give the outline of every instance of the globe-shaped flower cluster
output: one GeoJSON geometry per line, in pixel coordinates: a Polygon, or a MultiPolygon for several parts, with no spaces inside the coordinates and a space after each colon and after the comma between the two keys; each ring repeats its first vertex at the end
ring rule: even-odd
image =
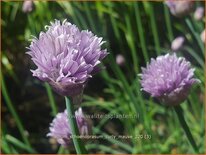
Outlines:
{"type": "Polygon", "coordinates": [[[163,56],[158,56],[155,61],[155,59],[151,59],[151,63],[147,64],[146,68],[142,68],[141,81],[142,90],[146,91],[154,97],[158,98],[163,103],[169,106],[177,105],[179,104],[186,99],[188,94],[191,87],[194,83],[199,82],[199,80],[194,78],[194,70],[196,69],[192,69],[191,66],[190,62],[186,61],[185,58],[181,57],[177,58],[176,54],[169,55],[171,54],[167,54],[163,56]]]}
{"type": "Polygon", "coordinates": [[[34,38],[31,43],[29,47],[29,51],[27,53],[31,56],[33,61],[37,67],[37,69],[32,71],[34,76],[38,77],[41,80],[49,83],[54,89],[58,93],[64,96],[72,96],[79,95],[82,91],[88,79],[95,73],[99,70],[97,66],[100,62],[107,54],[106,50],[101,50],[101,45],[104,43],[101,38],[99,38],[92,33],[86,30],[81,31],[75,26],[65,20],[61,23],[59,20],[55,20],[55,22],[51,22],[51,26],[46,26],[47,32],[40,32],[39,38],[34,38]]]}

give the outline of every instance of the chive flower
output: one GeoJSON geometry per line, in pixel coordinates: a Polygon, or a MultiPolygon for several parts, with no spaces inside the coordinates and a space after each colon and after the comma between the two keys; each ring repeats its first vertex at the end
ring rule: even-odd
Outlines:
{"type": "MultiPolygon", "coordinates": [[[[66,109],[64,112],[60,113],[57,114],[50,125],[50,131],[47,135],[47,136],[52,137],[56,139],[58,143],[65,147],[73,145],[72,144],[72,136],[71,129],[69,125],[68,115],[66,109]]],[[[76,111],[75,112],[75,116],[77,124],[80,134],[80,136],[85,136],[89,134],[90,132],[90,125],[88,121],[85,118],[81,108],[80,108],[76,111]]]]}
{"type": "Polygon", "coordinates": [[[108,54],[104,48],[102,51],[101,47],[104,42],[101,38],[98,37],[88,30],[84,30],[80,31],[75,25],[73,25],[65,20],[61,23],[58,19],[51,23],[51,25],[45,27],[47,32],[41,32],[38,38],[34,38],[29,46],[27,54],[31,56],[33,61],[38,68],[35,70],[31,70],[34,76],[41,80],[49,83],[55,91],[61,95],[66,96],[72,97],[81,94],[85,85],[89,78],[99,70],[98,64],[102,61],[101,60],[108,54]]]}
{"type": "Polygon", "coordinates": [[[140,74],[141,78],[141,82],[142,90],[146,91],[147,93],[151,94],[152,97],[154,97],[158,98],[161,102],[162,103],[168,106],[172,106],[177,105],[184,101],[187,97],[190,89],[193,84],[199,82],[199,80],[195,78],[194,77],[194,70],[196,69],[191,68],[191,63],[184,59],[186,58],[180,57],[178,58],[175,53],[171,55],[167,54],[163,56],[158,56],[155,61],[155,59],[151,59],[151,63],[147,64],[146,68],[142,68],[142,74],[140,74]]]}
{"type": "Polygon", "coordinates": [[[172,15],[176,16],[177,17],[182,17],[187,15],[193,11],[194,7],[194,1],[188,0],[166,0],[165,3],[169,8],[172,15]]]}

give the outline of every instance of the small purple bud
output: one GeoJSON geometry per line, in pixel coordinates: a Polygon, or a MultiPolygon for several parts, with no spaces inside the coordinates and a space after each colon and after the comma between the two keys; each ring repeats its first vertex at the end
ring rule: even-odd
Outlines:
{"type": "Polygon", "coordinates": [[[205,32],[205,28],[201,34],[201,39],[204,44],[205,42],[205,34],[206,36],[205,32]]]}
{"type": "Polygon", "coordinates": [[[194,19],[198,20],[198,21],[202,19],[204,15],[204,8],[203,7],[199,7],[195,10],[194,15],[194,19]]]}
{"type": "Polygon", "coordinates": [[[194,1],[186,0],[166,0],[165,4],[169,7],[171,14],[177,17],[182,17],[187,15],[193,11],[194,7],[194,1]]]}
{"type": "Polygon", "coordinates": [[[125,59],[123,55],[122,54],[118,54],[116,57],[116,63],[120,66],[124,66],[125,62],[125,59]]]}
{"type": "Polygon", "coordinates": [[[24,13],[28,13],[32,12],[34,8],[34,4],[33,0],[24,0],[22,8],[22,10],[24,13]]]}
{"type": "Polygon", "coordinates": [[[180,36],[176,38],[172,41],[171,48],[173,51],[177,51],[177,50],[181,49],[181,48],[183,45],[185,40],[184,37],[180,36]]]}
{"type": "Polygon", "coordinates": [[[146,68],[142,68],[141,81],[142,90],[143,90],[149,93],[153,97],[154,97],[158,98],[161,102],[162,103],[167,106],[174,106],[179,104],[184,101],[187,97],[190,89],[194,83],[200,82],[198,79],[194,78],[194,70],[196,69],[191,68],[191,66],[190,62],[186,61],[185,58],[181,57],[177,58],[176,54],[169,55],[171,54],[167,54],[163,56],[158,56],[155,61],[155,59],[151,59],[151,63],[147,64],[146,68]]]}
{"type": "MultiPolygon", "coordinates": [[[[67,146],[71,146],[72,144],[72,136],[71,129],[69,125],[69,119],[68,121],[67,111],[65,110],[64,112],[60,113],[57,114],[50,125],[50,131],[47,135],[47,136],[52,137],[56,139],[58,143],[66,147],[67,146]]],[[[78,129],[79,127],[80,136],[85,136],[90,134],[91,130],[91,125],[85,118],[81,108],[80,108],[75,112],[75,116],[77,123],[78,129]]]]}

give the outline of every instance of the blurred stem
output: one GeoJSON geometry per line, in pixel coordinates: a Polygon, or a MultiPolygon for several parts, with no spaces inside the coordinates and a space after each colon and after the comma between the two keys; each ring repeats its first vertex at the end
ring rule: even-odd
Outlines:
{"type": "Polygon", "coordinates": [[[198,153],[198,148],[193,137],[187,124],[184,118],[183,111],[181,107],[182,106],[177,106],[175,107],[174,108],[176,113],[178,117],[180,123],[187,137],[195,152],[198,153]]]}
{"type": "Polygon", "coordinates": [[[135,6],[135,11],[136,19],[137,27],[139,35],[141,47],[142,49],[145,62],[147,62],[149,60],[148,53],[146,47],[145,38],[142,21],[140,16],[139,3],[135,3],[134,8],[135,6]]]}
{"type": "Polygon", "coordinates": [[[71,129],[72,134],[72,138],[77,154],[86,154],[87,152],[84,145],[83,144],[81,140],[78,136],[80,135],[79,132],[79,131],[76,121],[75,114],[74,110],[73,103],[71,103],[69,97],[66,97],[65,95],[66,107],[68,116],[69,124],[69,125],[71,129]]]}
{"type": "Polygon", "coordinates": [[[204,45],[200,38],[200,35],[195,31],[191,22],[187,17],[185,21],[186,21],[186,23],[194,36],[204,56],[204,45]]]}
{"type": "Polygon", "coordinates": [[[49,84],[47,83],[45,83],[45,86],[49,100],[50,106],[51,104],[52,112],[52,116],[55,116],[58,112],[58,111],[55,101],[51,88],[49,84]]]}
{"type": "Polygon", "coordinates": [[[152,31],[153,36],[154,40],[156,53],[159,55],[160,53],[160,45],[158,33],[157,28],[155,21],[155,16],[154,12],[153,5],[150,4],[149,7],[150,5],[149,13],[151,25],[152,31]]]}
{"type": "Polygon", "coordinates": [[[138,66],[139,62],[136,49],[135,44],[135,40],[133,35],[134,33],[132,31],[132,26],[129,18],[129,14],[127,14],[125,15],[126,27],[126,31],[125,33],[126,39],[130,48],[132,56],[134,70],[136,75],[138,73],[139,71],[139,70],[138,66]]]}
{"type": "Polygon", "coordinates": [[[203,69],[204,67],[204,58],[203,58],[196,52],[191,48],[187,46],[183,46],[183,49],[185,49],[198,63],[203,69]]]}
{"type": "Polygon", "coordinates": [[[1,127],[1,140],[2,144],[1,142],[1,147],[0,147],[4,153],[8,154],[12,152],[12,150],[10,146],[5,137],[6,135],[3,127],[1,127]]]}
{"type": "Polygon", "coordinates": [[[13,137],[10,135],[6,135],[6,140],[17,147],[24,150],[29,152],[30,153],[37,153],[35,150],[30,147],[29,147],[14,137],[13,137]]]}
{"type": "Polygon", "coordinates": [[[168,32],[168,36],[170,41],[172,41],[174,37],[173,34],[172,30],[172,26],[170,18],[169,11],[165,4],[163,4],[164,8],[164,13],[165,17],[166,25],[168,32]]]}
{"type": "MultiPolygon", "coordinates": [[[[126,153],[131,153],[131,152],[133,148],[129,145],[120,141],[116,139],[110,138],[106,139],[108,141],[112,144],[116,144],[117,145],[123,149],[124,149],[128,152],[126,153]]],[[[102,131],[97,127],[93,127],[92,129],[95,134],[100,134],[105,137],[110,136],[108,134],[102,131]]]]}
{"type": "Polygon", "coordinates": [[[97,33],[96,28],[96,26],[94,22],[92,21],[94,21],[92,15],[91,11],[90,13],[91,8],[89,8],[89,6],[88,2],[85,2],[83,3],[86,15],[90,25],[93,31],[93,32],[97,33]]]}
{"type": "Polygon", "coordinates": [[[9,95],[7,89],[4,79],[2,72],[0,72],[1,76],[1,81],[2,93],[4,98],[9,110],[11,113],[15,121],[21,135],[25,144],[29,146],[31,149],[31,146],[29,142],[28,138],[25,134],[25,131],[20,119],[16,111],[14,106],[13,105],[9,95]]]}
{"type": "Polygon", "coordinates": [[[111,154],[127,154],[125,152],[121,151],[117,151],[112,148],[105,145],[99,144],[98,145],[94,144],[89,144],[85,147],[87,147],[87,149],[97,149],[99,151],[100,150],[104,152],[109,152],[111,154]]]}
{"type": "Polygon", "coordinates": [[[63,146],[60,146],[58,150],[57,154],[70,154],[69,149],[67,149],[63,146]]]}

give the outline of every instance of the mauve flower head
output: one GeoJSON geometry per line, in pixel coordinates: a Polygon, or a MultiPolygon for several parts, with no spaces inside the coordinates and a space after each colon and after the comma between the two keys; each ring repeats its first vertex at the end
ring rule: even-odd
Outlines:
{"type": "Polygon", "coordinates": [[[171,48],[173,51],[177,51],[178,50],[182,47],[185,40],[185,38],[181,36],[180,36],[176,38],[172,41],[171,48]]]}
{"type": "Polygon", "coordinates": [[[60,95],[73,97],[78,95],[82,93],[84,87],[88,79],[99,70],[98,65],[100,62],[107,54],[106,50],[102,50],[101,45],[105,42],[100,38],[99,38],[89,31],[85,30],[80,31],[75,25],[73,25],[65,20],[61,23],[59,20],[55,20],[50,26],[46,26],[47,32],[40,32],[39,38],[34,38],[29,46],[27,54],[31,56],[33,61],[37,67],[37,70],[32,70],[33,76],[37,77],[41,80],[49,83],[57,93],[61,94],[60,95]]]}
{"type": "Polygon", "coordinates": [[[24,0],[22,8],[22,10],[24,13],[28,13],[32,12],[35,6],[34,7],[34,3],[33,0],[24,0]]]}
{"type": "Polygon", "coordinates": [[[169,8],[171,13],[175,16],[178,17],[182,17],[187,15],[193,11],[194,7],[194,1],[188,0],[166,0],[165,3],[169,8]]]}
{"type": "Polygon", "coordinates": [[[185,58],[181,57],[177,58],[176,54],[169,55],[171,54],[167,54],[163,56],[158,56],[155,61],[155,59],[151,59],[151,63],[147,64],[146,68],[142,68],[141,81],[142,90],[146,91],[147,93],[151,94],[152,97],[155,97],[159,99],[164,105],[171,106],[177,105],[184,101],[187,97],[190,89],[193,84],[200,81],[198,79],[194,78],[194,70],[196,69],[191,68],[191,66],[190,62],[186,61],[185,58]]]}
{"type": "MultiPolygon", "coordinates": [[[[68,115],[66,109],[64,112],[60,113],[57,114],[50,125],[50,131],[47,135],[47,136],[52,137],[56,139],[58,143],[66,147],[67,146],[71,146],[72,144],[72,136],[71,129],[69,125],[68,115]]],[[[80,108],[75,112],[75,116],[77,123],[78,129],[79,127],[80,136],[85,136],[89,134],[91,129],[89,122],[86,120],[84,116],[81,108],[80,108]]]]}
{"type": "Polygon", "coordinates": [[[199,7],[195,10],[194,15],[194,19],[199,20],[201,20],[203,18],[204,14],[204,8],[203,7],[199,7]]]}

